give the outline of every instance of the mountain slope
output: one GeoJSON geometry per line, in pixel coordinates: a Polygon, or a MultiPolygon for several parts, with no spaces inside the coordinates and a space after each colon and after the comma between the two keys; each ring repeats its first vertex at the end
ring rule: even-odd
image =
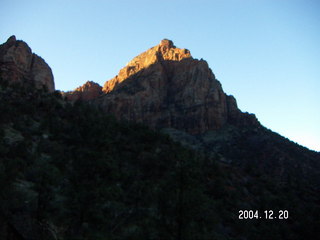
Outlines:
{"type": "Polygon", "coordinates": [[[131,121],[143,123],[153,128],[161,129],[169,127],[185,131],[192,134],[196,134],[203,133],[209,130],[219,129],[228,123],[243,125],[248,124],[258,125],[259,124],[253,115],[243,113],[238,109],[234,98],[225,94],[220,84],[205,61],[192,58],[189,50],[176,48],[171,40],[162,40],[160,44],[150,49],[136,57],[123,68],[116,77],[105,83],[103,90],[106,93],[97,99],[97,104],[101,106],[106,112],[114,114],[119,119],[125,119],[131,121]]]}
{"type": "MultiPolygon", "coordinates": [[[[71,103],[62,99],[58,93],[48,94],[28,86],[9,85],[0,83],[0,109],[2,113],[0,124],[0,205],[1,239],[33,239],[191,239],[293,239],[310,238],[316,233],[319,222],[319,196],[315,190],[303,181],[299,182],[299,175],[291,173],[291,181],[279,182],[265,174],[259,174],[257,166],[245,168],[220,163],[221,154],[209,157],[187,149],[174,142],[167,136],[150,130],[143,126],[119,122],[90,105],[83,102],[71,103]],[[264,210],[272,210],[278,217],[278,211],[285,210],[289,212],[289,220],[269,220],[261,219],[239,220],[239,210],[257,210],[264,219],[264,210]]],[[[250,152],[244,148],[242,151],[238,144],[238,151],[250,152]]],[[[245,157],[252,158],[252,153],[245,157]]],[[[305,150],[304,154],[310,154],[305,150]]]]}
{"type": "Polygon", "coordinates": [[[216,157],[226,163],[251,169],[262,175],[275,178],[278,182],[287,182],[294,174],[296,180],[319,190],[320,173],[319,168],[319,154],[310,152],[262,126],[253,114],[243,113],[238,109],[235,98],[224,93],[220,84],[205,61],[192,58],[189,50],[176,48],[171,40],[162,40],[160,44],[139,55],[129,62],[119,73],[116,77],[105,83],[103,88],[104,94],[92,100],[93,104],[97,105],[104,111],[113,115],[118,119],[126,120],[143,123],[154,129],[160,129],[179,142],[183,142],[186,146],[216,157]]]}
{"type": "MultiPolygon", "coordinates": [[[[192,59],[188,50],[176,49],[170,41],[165,41],[151,51],[152,65],[148,64],[122,80],[118,75],[109,87],[110,92],[101,94],[101,88],[89,82],[77,90],[71,102],[65,99],[57,92],[47,93],[32,76],[18,82],[14,77],[0,80],[0,239],[60,239],[64,240],[85,239],[179,239],[222,239],[289,239],[314,239],[318,232],[320,211],[319,187],[320,155],[296,144],[261,126],[253,116],[240,112],[233,98],[226,96],[205,62],[192,59]],[[143,123],[143,118],[126,118],[134,115],[132,108],[138,113],[144,109],[154,123],[153,128],[160,128],[171,137],[142,125],[117,120],[110,115],[143,123]],[[155,97],[147,91],[153,92],[164,108],[144,108],[155,97]],[[249,219],[240,219],[240,210],[258,211],[259,216],[254,215],[249,219]],[[159,124],[158,120],[169,110],[170,119],[181,119],[168,124],[159,124]],[[196,95],[205,102],[195,106],[195,98],[183,99],[183,97],[196,95]],[[209,123],[199,118],[210,115],[215,123],[209,123]],[[199,93],[207,93],[209,98],[213,97],[214,105],[199,93]],[[188,124],[190,113],[200,117],[188,124]],[[281,211],[287,213],[289,218],[279,219],[281,211]],[[158,89],[151,87],[154,80],[160,84],[158,89]],[[88,101],[75,101],[77,97],[81,100],[92,99],[88,101]],[[175,58],[172,60],[160,60],[163,58],[175,58]],[[92,92],[96,97],[88,97],[92,92]],[[180,79],[184,84],[179,85],[180,79]]],[[[5,71],[8,76],[13,76],[17,67],[5,71]]],[[[133,64],[137,65],[144,58],[137,57],[133,64]]],[[[40,72],[38,76],[46,76],[40,72]]]]}

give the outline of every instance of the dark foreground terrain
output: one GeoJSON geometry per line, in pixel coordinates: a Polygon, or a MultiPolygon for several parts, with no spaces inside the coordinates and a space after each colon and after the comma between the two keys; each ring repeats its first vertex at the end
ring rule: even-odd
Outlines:
{"type": "Polygon", "coordinates": [[[9,84],[1,81],[0,94],[0,202],[1,210],[0,239],[202,239],[313,239],[318,232],[320,211],[319,204],[319,154],[301,147],[264,128],[238,129],[227,127],[209,138],[217,147],[210,155],[181,146],[166,135],[151,130],[141,125],[117,121],[90,104],[78,101],[72,104],[62,98],[58,92],[50,93],[35,88],[31,85],[9,84]],[[239,220],[239,210],[259,210],[259,219],[239,220]],[[288,219],[265,219],[264,210],[273,210],[273,217],[279,217],[279,210],[288,210],[288,219]]]}

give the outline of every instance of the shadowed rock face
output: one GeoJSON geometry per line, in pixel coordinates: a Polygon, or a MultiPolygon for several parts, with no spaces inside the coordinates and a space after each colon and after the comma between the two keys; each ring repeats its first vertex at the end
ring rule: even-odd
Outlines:
{"type": "Polygon", "coordinates": [[[55,91],[53,75],[51,69],[45,61],[40,57],[33,53],[30,48],[26,43],[22,41],[16,40],[15,36],[11,36],[4,44],[0,45],[0,77],[4,80],[8,81],[9,83],[16,82],[24,83],[33,81],[37,88],[41,88],[44,86],[48,89],[49,93],[55,91]]]}
{"type": "Polygon", "coordinates": [[[226,95],[223,91],[220,83],[215,77],[208,65],[206,61],[192,58],[189,50],[176,48],[171,40],[164,39],[159,44],[136,57],[120,70],[118,75],[104,84],[103,90],[106,94],[94,101],[102,106],[105,111],[113,114],[119,119],[125,119],[131,121],[144,123],[154,128],[174,128],[182,130],[192,134],[199,134],[211,130],[218,129],[229,123],[237,125],[250,124],[259,124],[254,115],[243,113],[237,108],[236,100],[231,96],[226,95]]]}

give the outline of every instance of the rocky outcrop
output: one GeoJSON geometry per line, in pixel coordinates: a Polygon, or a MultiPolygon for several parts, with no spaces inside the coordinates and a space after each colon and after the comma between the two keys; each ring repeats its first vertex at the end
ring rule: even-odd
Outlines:
{"type": "Polygon", "coordinates": [[[180,49],[175,47],[172,41],[165,39],[160,42],[160,44],[139,55],[133,59],[123,68],[119,71],[118,75],[104,84],[103,91],[107,93],[117,88],[118,85],[126,79],[142,70],[144,70],[153,64],[157,63],[161,61],[162,63],[164,60],[175,61],[179,61],[187,58],[191,58],[191,55],[188,49],[180,49]]]}
{"type": "Polygon", "coordinates": [[[77,88],[73,91],[66,92],[62,92],[62,95],[66,97],[68,100],[73,101],[80,100],[84,100],[86,101],[94,99],[98,97],[102,94],[102,87],[98,84],[92,81],[87,81],[85,84],[77,88]]]}
{"type": "Polygon", "coordinates": [[[208,65],[206,61],[192,58],[189,50],[176,48],[171,40],[164,39],[159,44],[136,57],[123,68],[122,68],[117,76],[104,84],[103,90],[106,94],[94,101],[102,106],[105,111],[113,114],[119,119],[125,119],[131,121],[140,122],[148,125],[153,128],[173,128],[185,131],[192,134],[199,134],[211,130],[218,129],[229,123],[237,125],[250,124],[259,124],[254,115],[243,113],[238,109],[235,98],[224,93],[220,83],[215,77],[208,65]]]}
{"type": "Polygon", "coordinates": [[[50,93],[55,90],[54,83],[53,75],[51,69],[45,61],[40,57],[32,52],[29,46],[25,42],[17,40],[15,36],[11,36],[4,44],[0,45],[0,78],[11,83],[17,82],[22,83],[32,83],[38,88],[43,88],[44,85],[50,93]]]}

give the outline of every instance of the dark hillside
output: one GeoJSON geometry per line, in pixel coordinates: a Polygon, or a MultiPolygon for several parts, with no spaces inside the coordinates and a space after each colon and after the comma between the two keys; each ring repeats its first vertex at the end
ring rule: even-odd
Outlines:
{"type": "MultiPolygon", "coordinates": [[[[291,153],[302,159],[312,153],[281,140],[272,133],[266,133],[257,140],[252,139],[257,134],[250,134],[250,130],[242,130],[246,134],[232,133],[231,139],[224,141],[210,138],[213,145],[215,141],[218,150],[209,156],[192,151],[174,142],[166,135],[153,131],[141,125],[119,122],[91,105],[79,101],[72,104],[64,100],[57,91],[51,94],[30,85],[8,84],[1,82],[0,93],[0,199],[1,213],[0,218],[1,228],[0,239],[202,239],[312,239],[316,234],[320,224],[319,195],[314,186],[306,184],[317,181],[317,168],[311,179],[301,179],[299,168],[282,182],[271,174],[262,174],[264,168],[248,164],[245,159],[259,158],[274,145],[278,146],[280,153],[284,152],[283,147],[292,148],[291,153]],[[289,220],[269,220],[261,219],[239,220],[239,210],[259,210],[260,216],[264,216],[264,210],[273,210],[275,217],[279,210],[288,210],[289,220]],[[230,164],[222,163],[221,158],[228,159],[239,164],[230,164]],[[274,137],[279,143],[269,139],[274,137]]],[[[270,162],[270,172],[275,172],[270,162]]],[[[283,164],[290,164],[289,157],[283,164]]],[[[316,165],[308,165],[312,170],[316,165]]],[[[313,153],[315,159],[320,155],[313,153]]]]}

